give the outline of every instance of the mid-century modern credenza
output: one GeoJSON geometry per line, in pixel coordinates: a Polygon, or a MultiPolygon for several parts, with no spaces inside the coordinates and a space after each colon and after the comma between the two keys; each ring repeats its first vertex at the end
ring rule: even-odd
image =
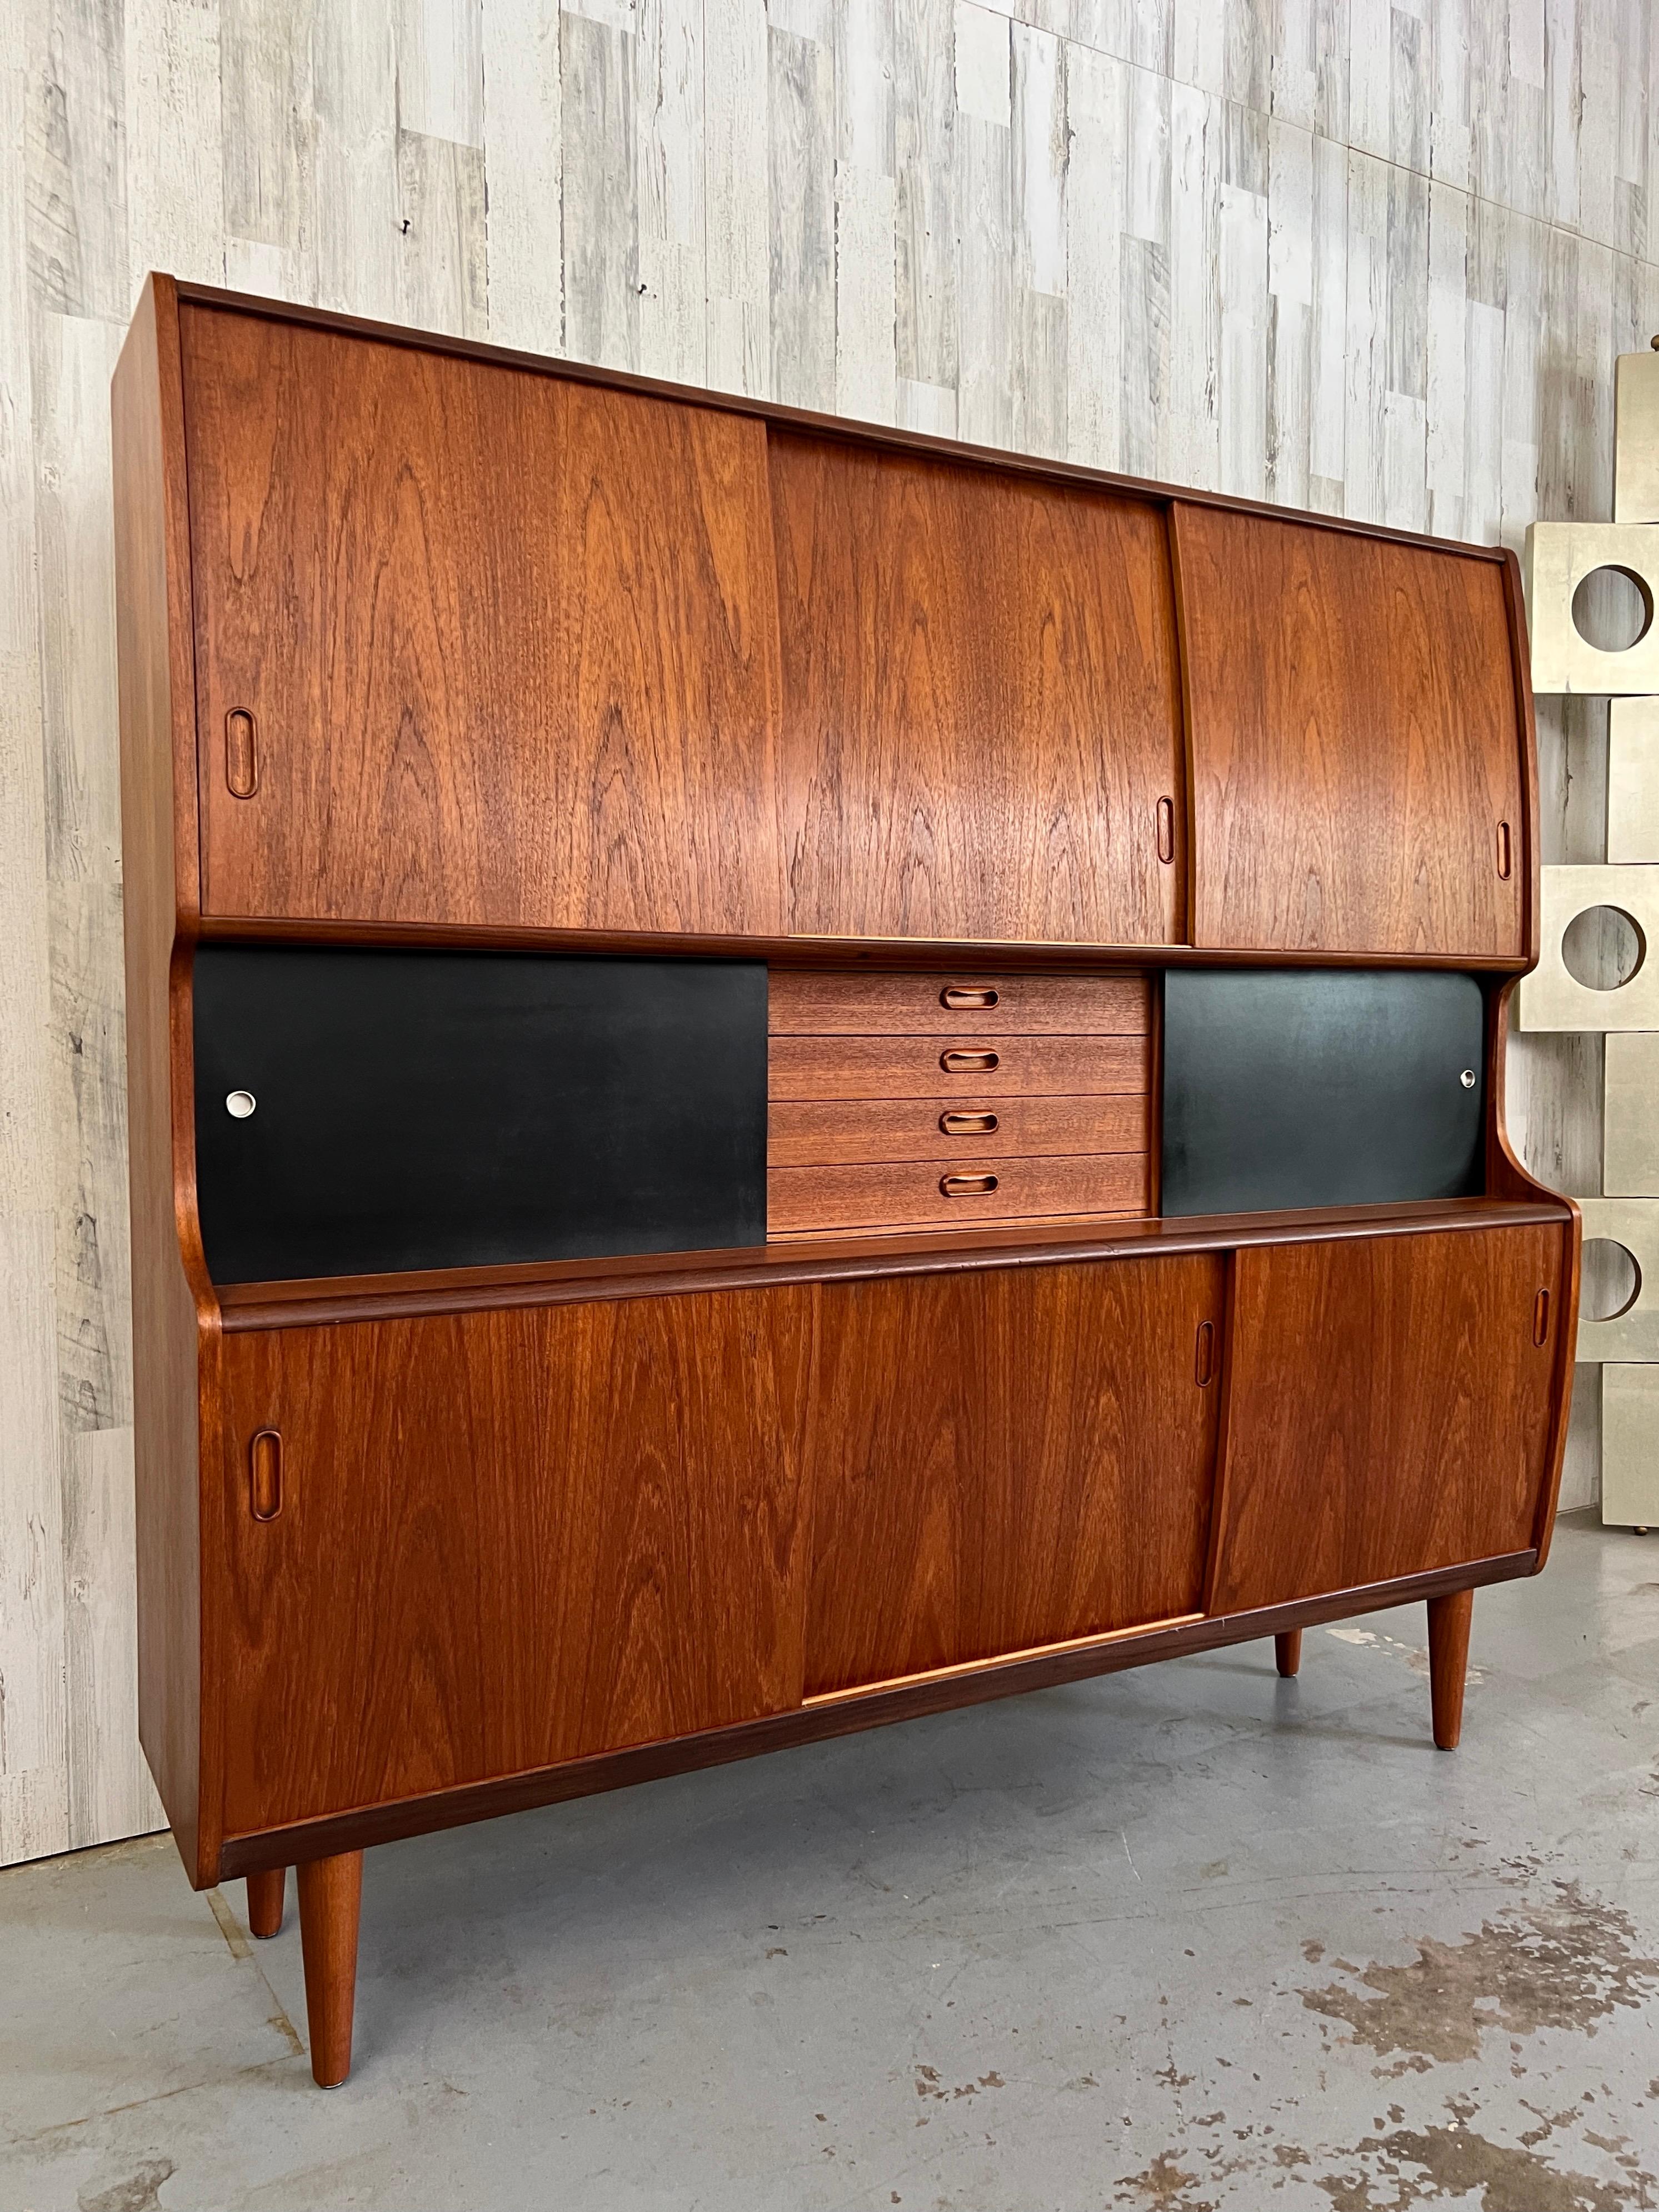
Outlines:
{"type": "Polygon", "coordinates": [[[1426,1599],[1436,1742],[1457,1741],[1472,1589],[1543,1565],[1563,1451],[1577,1298],[1578,1217],[1521,1168],[1503,1123],[1505,999],[1538,954],[1537,799],[1518,575],[1512,556],[996,454],[155,278],[145,289],[113,384],[126,905],[143,1741],[193,1884],[245,1876],[255,1931],[275,1932],[296,1865],[315,2077],[349,2071],[362,1850],[375,1842],[1156,1659],[1271,1635],[1290,1674],[1309,1623],[1426,1599]]]}

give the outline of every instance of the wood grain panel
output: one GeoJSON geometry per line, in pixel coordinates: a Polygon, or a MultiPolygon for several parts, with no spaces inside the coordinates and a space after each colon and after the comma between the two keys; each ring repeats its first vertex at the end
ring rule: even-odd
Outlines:
{"type": "Polygon", "coordinates": [[[207,908],[212,913],[556,927],[780,933],[784,927],[774,783],[776,638],[763,426],[732,415],[251,317],[196,308],[183,316],[198,650],[207,908]],[[228,715],[253,716],[258,785],[251,799],[234,796],[223,769],[228,715]]]}
{"type": "MultiPolygon", "coordinates": [[[[147,283],[118,366],[112,389],[114,477],[116,615],[120,715],[133,1328],[138,1730],[186,1869],[198,1881],[218,1851],[217,1806],[199,1802],[200,1729],[214,1690],[202,1680],[202,1512],[198,1486],[198,1293],[211,1308],[194,1219],[187,1012],[174,1051],[173,957],[179,922],[198,907],[198,872],[188,538],[183,495],[184,434],[175,289],[168,278],[147,283]]],[[[210,1377],[213,1338],[204,1344],[210,1377]]]]}
{"type": "Polygon", "coordinates": [[[1145,1036],[999,1037],[964,1031],[954,1037],[772,1037],[769,1046],[769,1086],[771,1099],[967,1098],[994,1100],[1005,1097],[1073,1096],[1147,1091],[1150,1079],[1150,1044],[1145,1036]],[[994,1053],[997,1066],[952,1072],[942,1065],[945,1052],[994,1053]]]}
{"type": "Polygon", "coordinates": [[[755,1717],[799,1701],[806,1558],[800,1481],[813,1291],[803,1289],[468,1315],[453,1319],[258,1334],[228,1345],[223,1486],[231,1608],[223,1651],[225,1802],[231,1826],[252,1828],[755,1717]],[[267,1426],[283,1435],[283,1505],[276,1520],[258,1524],[248,1511],[248,1442],[267,1426]]]}
{"type": "Polygon", "coordinates": [[[1231,1306],[1226,1455],[1212,1612],[1265,1605],[1530,1547],[1549,1458],[1553,1370],[1571,1224],[1365,1241],[1256,1247],[1237,1254],[1231,1306]],[[1536,1293],[1550,1289],[1550,1323],[1541,1345],[1533,1342],[1536,1293]]]}
{"type": "Polygon", "coordinates": [[[968,1022],[983,1034],[1137,1034],[1151,1029],[1152,984],[1144,974],[1079,975],[1006,973],[973,967],[932,974],[789,970],[774,968],[769,973],[769,1027],[774,1035],[854,1034],[952,1035],[968,1022]],[[994,993],[994,1004],[964,1007],[960,1000],[994,993]]]}
{"type": "Polygon", "coordinates": [[[1143,1213],[1150,1200],[1148,1163],[1144,1152],[1016,1159],[966,1151],[921,1162],[769,1169],[767,1182],[768,1233],[772,1238],[832,1228],[890,1227],[916,1224],[964,1226],[986,1221],[1088,1213],[1143,1213]],[[994,1183],[989,1190],[949,1192],[944,1185],[965,1181],[994,1183]]]}
{"type": "Polygon", "coordinates": [[[1178,502],[1172,507],[1193,763],[1194,942],[1198,947],[1368,951],[1486,957],[1522,953],[1527,817],[1503,567],[1447,550],[1178,502]],[[1500,875],[1498,831],[1510,824],[1510,872],[1500,875]]]}
{"type": "Polygon", "coordinates": [[[768,1162],[774,1168],[923,1160],[950,1155],[993,1160],[1055,1155],[1146,1152],[1149,1145],[1151,1101],[1140,1093],[1079,1097],[1000,1099],[975,1118],[964,1097],[889,1101],[775,1101],[769,1112],[768,1162]],[[994,1121],[994,1129],[941,1127],[948,1117],[994,1121]]]}
{"type": "Polygon", "coordinates": [[[1151,502],[775,431],[769,442],[784,685],[780,753],[793,930],[800,933],[1154,945],[1181,934],[1180,866],[1158,860],[1158,800],[1182,813],[1181,726],[1171,581],[1163,512],[1151,502]]]}
{"type": "Polygon", "coordinates": [[[1222,1323],[1224,1262],[1208,1256],[860,1284],[823,1291],[820,1376],[810,1437],[815,1505],[805,1675],[809,1695],[1182,1613],[1199,1605],[1207,1535],[1220,1384],[1197,1385],[1194,1353],[1199,1325],[1222,1323]]]}

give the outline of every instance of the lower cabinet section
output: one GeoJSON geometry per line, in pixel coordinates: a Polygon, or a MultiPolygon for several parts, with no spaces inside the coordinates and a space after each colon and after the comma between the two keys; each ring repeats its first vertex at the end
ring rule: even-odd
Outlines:
{"type": "Polygon", "coordinates": [[[802,1453],[812,1339],[813,1291],[800,1286],[236,1334],[224,1340],[226,1533],[232,1570],[218,1636],[223,1659],[226,1828],[233,1833],[748,1719],[799,1703],[807,1548],[802,1453]],[[275,1517],[254,1519],[260,1431],[281,1439],[275,1517]]]}
{"type": "Polygon", "coordinates": [[[208,1622],[209,1672],[224,1683],[225,1831],[234,1834],[765,1717],[818,1692],[1197,1611],[1201,1601],[1219,1401],[1224,1261],[1208,1255],[914,1276],[235,1334],[224,1339],[224,1504],[230,1571],[222,1612],[208,1622]]]}
{"type": "Polygon", "coordinates": [[[222,1758],[224,1832],[232,1836],[763,1718],[816,1698],[1183,1617],[1269,1606],[1530,1547],[1546,1479],[1556,1347],[1570,1285],[1568,1223],[1020,1265],[228,1334],[220,1346],[223,1561],[207,1559],[203,1614],[204,1705],[222,1758]]]}
{"type": "Polygon", "coordinates": [[[826,1290],[809,1445],[815,1504],[805,1650],[805,1691],[817,1694],[1195,1611],[1200,1607],[1217,1432],[1224,1261],[1208,1255],[880,1280],[826,1290]]]}
{"type": "Polygon", "coordinates": [[[1534,1543],[1548,1443],[1557,1334],[1566,1304],[1570,1226],[1565,1224],[1247,1248],[1235,1255],[1226,1455],[1212,1612],[1243,1610],[1525,1549],[1534,1543]]]}

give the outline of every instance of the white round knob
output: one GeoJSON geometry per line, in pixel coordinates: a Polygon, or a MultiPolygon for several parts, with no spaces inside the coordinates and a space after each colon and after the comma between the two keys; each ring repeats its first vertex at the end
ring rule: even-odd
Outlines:
{"type": "MultiPolygon", "coordinates": [[[[1471,1090],[1475,1087],[1477,1078],[1475,1071],[1468,1067],[1462,1071],[1459,1080],[1464,1090],[1471,1090]]],[[[247,1110],[251,1110],[251,1103],[247,1110]]]]}
{"type": "Polygon", "coordinates": [[[255,1110],[256,1101],[252,1093],[246,1090],[237,1089],[228,1093],[225,1102],[227,1109],[233,1118],[244,1119],[252,1115],[255,1110]]]}

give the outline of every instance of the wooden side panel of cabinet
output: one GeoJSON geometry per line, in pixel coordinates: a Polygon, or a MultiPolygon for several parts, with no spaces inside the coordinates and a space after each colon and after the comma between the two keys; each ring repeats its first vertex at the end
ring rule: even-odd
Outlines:
{"type": "Polygon", "coordinates": [[[1172,842],[1182,809],[1181,724],[1171,578],[1164,512],[1152,501],[776,431],[770,443],[784,687],[779,745],[794,933],[1137,945],[1175,941],[1182,929],[1181,868],[1172,842]]]}
{"type": "Polygon", "coordinates": [[[224,1489],[229,1560],[224,1621],[226,1831],[235,1833],[789,1710],[799,1701],[806,1546],[801,1468],[813,1291],[799,1287],[254,1334],[227,1339],[224,1489]],[[264,1522],[252,1517],[250,1447],[264,1429],[281,1436],[281,1511],[264,1522]]]}
{"type": "Polygon", "coordinates": [[[189,1063],[172,1049],[173,955],[179,919],[195,913],[198,874],[187,518],[184,501],[184,412],[179,384],[176,287],[168,277],[145,283],[112,385],[117,643],[120,720],[128,1129],[130,1161],[139,1733],[185,1866],[197,1879],[216,1854],[219,1838],[211,1808],[198,1823],[201,1729],[214,1689],[202,1681],[198,1354],[210,1364],[218,1340],[198,1330],[196,1289],[207,1290],[198,1242],[188,1249],[196,1283],[186,1273],[180,1229],[191,1230],[189,1063]]]}
{"type": "Polygon", "coordinates": [[[1172,509],[1192,757],[1194,943],[1201,948],[1515,958],[1522,956],[1528,842],[1522,743],[1504,566],[1494,561],[1306,524],[1176,502],[1172,509]]]}
{"type": "Polygon", "coordinates": [[[814,1398],[811,1447],[815,1499],[805,1676],[808,1693],[829,1692],[1190,1612],[1200,1605],[1220,1390],[1213,1358],[1223,1318],[1224,1261],[1204,1255],[871,1282],[823,1290],[820,1383],[814,1398]]]}
{"type": "Polygon", "coordinates": [[[1231,1306],[1225,1466],[1211,1610],[1221,1613],[1272,1604],[1528,1548],[1533,1544],[1548,1457],[1557,1333],[1567,1304],[1571,1224],[1243,1248],[1237,1254],[1231,1306]]]}
{"type": "Polygon", "coordinates": [[[740,416],[258,317],[192,307],[182,313],[202,734],[205,910],[218,915],[663,932],[781,933],[784,925],[773,747],[777,688],[776,622],[763,424],[740,416]]]}

